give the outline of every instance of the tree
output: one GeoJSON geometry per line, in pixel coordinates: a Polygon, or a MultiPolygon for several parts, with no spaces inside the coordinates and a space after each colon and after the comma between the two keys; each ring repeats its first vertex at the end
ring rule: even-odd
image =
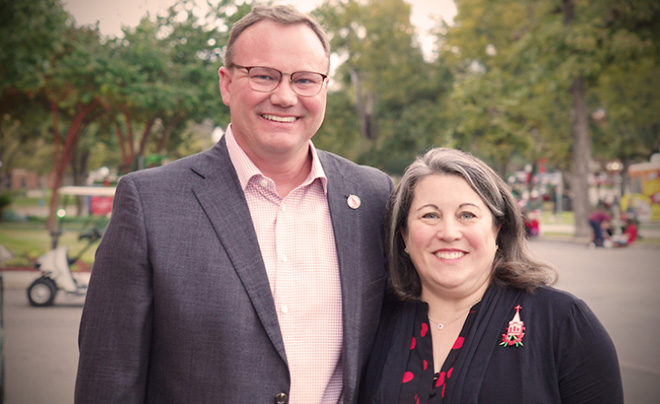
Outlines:
{"type": "Polygon", "coordinates": [[[110,43],[116,63],[108,73],[112,82],[107,95],[112,112],[112,125],[122,157],[122,172],[143,168],[147,152],[162,155],[177,150],[179,142],[184,141],[180,136],[191,122],[200,122],[212,115],[227,116],[226,107],[222,105],[217,86],[217,72],[220,50],[218,46],[224,35],[215,29],[202,24],[187,1],[181,1],[169,8],[167,15],[157,17],[154,21],[144,17],[137,27],[124,29],[124,37],[115,39],[110,43]]]}
{"type": "Polygon", "coordinates": [[[55,225],[55,213],[58,202],[57,190],[60,186],[80,138],[86,127],[105,111],[102,94],[104,74],[110,64],[107,49],[100,41],[100,34],[97,27],[84,27],[80,28],[70,27],[65,37],[66,43],[61,53],[57,54],[52,63],[52,69],[46,75],[45,85],[41,90],[46,99],[52,115],[53,165],[53,195],[50,202],[47,227],[52,230],[55,225]],[[61,126],[66,128],[61,132],[61,126]]]}
{"type": "MultiPolygon", "coordinates": [[[[445,82],[447,70],[443,65],[426,62],[414,35],[414,28],[410,21],[410,5],[402,0],[373,1],[361,2],[350,0],[342,2],[337,1],[325,3],[314,12],[330,34],[333,53],[344,62],[336,69],[337,85],[330,97],[350,100],[354,108],[362,138],[361,145],[345,152],[355,155],[355,150],[362,151],[355,159],[362,163],[374,165],[393,173],[399,173],[416,155],[442,138],[442,99],[447,95],[451,80],[445,82]]],[[[342,118],[331,115],[338,110],[329,109],[328,120],[342,122],[342,118]]],[[[331,124],[325,126],[329,132],[331,124]]]]}
{"type": "Polygon", "coordinates": [[[50,154],[43,155],[45,151],[51,150],[50,142],[44,144],[43,139],[49,131],[49,114],[41,106],[42,96],[30,96],[25,93],[17,93],[10,96],[11,103],[3,108],[4,114],[0,116],[0,194],[4,189],[5,185],[9,185],[9,180],[4,181],[9,175],[13,168],[22,168],[42,174],[48,173],[52,167],[46,163],[50,161],[50,154]]]}
{"type": "Polygon", "coordinates": [[[147,142],[160,113],[164,108],[171,107],[172,84],[169,79],[168,52],[163,42],[157,38],[158,30],[156,23],[144,17],[136,28],[123,28],[123,37],[109,41],[112,57],[115,62],[106,73],[108,84],[104,96],[108,103],[110,114],[109,123],[115,134],[122,161],[120,172],[128,172],[137,168],[136,163],[144,154],[147,142]],[[142,134],[136,136],[135,131],[138,127],[142,134]]]}
{"type": "Polygon", "coordinates": [[[657,113],[660,108],[660,98],[657,93],[660,88],[660,41],[656,40],[660,37],[660,8],[657,3],[649,2],[625,9],[625,14],[613,9],[613,17],[609,23],[613,30],[610,53],[612,62],[606,65],[594,90],[595,105],[601,105],[592,113],[591,126],[594,133],[594,151],[604,159],[619,160],[623,163],[624,183],[624,191],[629,189],[626,175],[628,166],[633,163],[647,161],[651,154],[660,150],[660,117],[657,113]]]}
{"type": "Polygon", "coordinates": [[[5,184],[3,179],[21,157],[26,146],[40,136],[44,119],[42,111],[34,108],[34,104],[41,102],[38,91],[45,81],[45,76],[55,53],[61,50],[63,43],[63,34],[66,28],[67,15],[58,0],[42,0],[22,1],[0,0],[0,187],[1,193],[5,184]]]}
{"type": "MultiPolygon", "coordinates": [[[[211,116],[216,121],[228,121],[228,111],[221,101],[217,84],[217,74],[222,44],[226,42],[227,26],[250,10],[250,2],[237,6],[230,0],[221,0],[203,19],[193,14],[194,2],[181,0],[170,9],[168,14],[153,21],[146,18],[134,29],[126,29],[123,38],[102,38],[97,26],[75,27],[56,0],[36,0],[31,2],[0,2],[3,20],[0,55],[2,59],[0,135],[1,158],[11,160],[20,158],[21,153],[12,152],[31,142],[46,146],[39,149],[52,151],[52,168],[55,190],[60,186],[65,173],[72,172],[79,183],[86,175],[88,162],[103,160],[94,155],[95,150],[110,151],[109,162],[123,153],[125,171],[139,168],[138,163],[145,160],[146,153],[176,153],[180,143],[187,139],[187,127],[198,128],[192,123],[206,121],[211,116]]],[[[53,225],[57,196],[55,192],[50,207],[49,228],[53,225]]],[[[198,151],[189,146],[188,152],[198,151]]]]}
{"type": "Polygon", "coordinates": [[[67,14],[63,9],[59,0],[40,0],[22,1],[0,0],[0,93],[4,98],[9,91],[15,94],[21,91],[33,91],[42,85],[52,59],[52,55],[60,50],[63,45],[61,36],[66,28],[67,14]]]}
{"type": "MultiPolygon", "coordinates": [[[[517,145],[516,150],[529,160],[538,161],[540,154],[551,154],[557,167],[570,167],[577,236],[589,235],[587,216],[589,209],[588,188],[594,123],[589,118],[595,110],[602,108],[602,91],[599,87],[608,75],[638,56],[636,50],[626,55],[616,49],[622,42],[647,45],[630,48],[651,50],[657,62],[657,45],[651,45],[655,38],[650,32],[657,33],[657,23],[648,16],[657,15],[658,4],[652,2],[612,0],[600,2],[577,0],[552,0],[496,2],[481,0],[460,0],[454,27],[447,27],[447,34],[442,37],[442,55],[454,64],[458,81],[453,96],[457,105],[468,112],[457,111],[458,127],[485,147],[492,146],[502,159],[512,151],[493,140],[493,134],[505,134],[505,146],[517,145]],[[636,32],[631,27],[639,23],[656,27],[636,32]]],[[[641,87],[632,91],[649,93],[641,87]]]]}
{"type": "Polygon", "coordinates": [[[362,134],[366,139],[375,140],[378,136],[378,126],[375,119],[376,109],[379,102],[388,102],[403,101],[400,94],[407,84],[413,84],[410,76],[412,61],[416,64],[423,61],[421,49],[413,47],[413,28],[410,22],[410,5],[401,0],[369,1],[364,5],[352,0],[342,3],[326,3],[317,12],[332,34],[332,47],[337,54],[348,57],[339,69],[342,79],[349,82],[354,92],[354,99],[362,134]]]}

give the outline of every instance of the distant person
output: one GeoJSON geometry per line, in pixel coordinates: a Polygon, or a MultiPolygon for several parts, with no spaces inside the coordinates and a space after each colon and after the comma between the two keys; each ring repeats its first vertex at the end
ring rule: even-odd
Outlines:
{"type": "Polygon", "coordinates": [[[371,347],[385,288],[385,260],[382,236],[385,206],[393,185],[387,174],[316,149],[311,140],[323,122],[326,105],[330,51],[327,36],[313,18],[289,6],[257,7],[232,26],[219,79],[222,99],[230,108],[231,122],[221,140],[209,150],[157,168],[127,174],[118,184],[111,221],[97,252],[83,312],[79,338],[80,356],[74,401],[81,404],[180,403],[276,404],[356,403],[359,379],[371,347]]]}
{"type": "Polygon", "coordinates": [[[590,245],[596,247],[604,247],[604,243],[606,238],[606,232],[610,225],[612,218],[608,212],[606,207],[603,203],[599,203],[595,211],[590,214],[588,218],[588,221],[592,230],[592,240],[590,245]]]}
{"type": "Polygon", "coordinates": [[[594,314],[584,302],[571,294],[549,287],[557,279],[554,267],[531,258],[525,238],[522,215],[505,182],[481,160],[459,150],[436,148],[428,152],[407,168],[391,200],[387,238],[390,284],[393,296],[386,301],[360,394],[360,403],[479,403],[488,404],[535,403],[592,404],[623,403],[622,384],[616,350],[608,334],[594,314]]]}
{"type": "Polygon", "coordinates": [[[616,247],[624,247],[628,246],[636,241],[638,237],[638,229],[636,221],[634,217],[628,216],[624,216],[625,225],[622,233],[617,235],[613,237],[614,245],[616,247]]]}
{"type": "Polygon", "coordinates": [[[532,238],[540,236],[540,224],[538,218],[539,216],[537,211],[532,211],[532,212],[524,216],[524,221],[525,231],[528,238],[532,238]]]}

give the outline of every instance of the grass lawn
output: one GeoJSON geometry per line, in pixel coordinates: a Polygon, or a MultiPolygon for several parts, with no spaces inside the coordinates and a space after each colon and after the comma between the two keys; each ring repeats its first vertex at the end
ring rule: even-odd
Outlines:
{"type": "MultiPolygon", "coordinates": [[[[44,253],[51,249],[52,239],[43,222],[0,222],[0,245],[4,246],[12,255],[11,259],[2,264],[7,267],[16,267],[33,268],[35,260],[44,253]]],[[[80,223],[66,226],[58,242],[58,246],[67,246],[69,257],[77,256],[84,248],[88,244],[88,240],[77,240],[82,228],[80,223]]],[[[97,242],[84,252],[78,263],[72,266],[71,270],[87,270],[93,261],[97,242]]]]}

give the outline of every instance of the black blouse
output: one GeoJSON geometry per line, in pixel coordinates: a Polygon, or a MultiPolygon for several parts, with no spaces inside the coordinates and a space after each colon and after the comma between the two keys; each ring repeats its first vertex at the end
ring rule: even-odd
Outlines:
{"type": "Polygon", "coordinates": [[[478,305],[474,306],[466,321],[453,349],[448,356],[435,383],[433,373],[432,348],[426,302],[399,302],[388,299],[385,303],[371,354],[360,385],[359,404],[425,403],[460,404],[559,403],[566,404],[622,404],[623,400],[621,377],[615,348],[607,332],[585,303],[571,294],[548,287],[541,287],[533,294],[491,285],[478,305]]]}
{"type": "Polygon", "coordinates": [[[432,334],[428,317],[428,305],[423,303],[416,306],[413,333],[411,341],[409,358],[403,378],[399,400],[399,404],[418,404],[422,403],[441,404],[445,396],[446,387],[451,381],[458,356],[476,316],[479,303],[472,307],[462,329],[444,363],[439,373],[434,373],[432,334]]]}

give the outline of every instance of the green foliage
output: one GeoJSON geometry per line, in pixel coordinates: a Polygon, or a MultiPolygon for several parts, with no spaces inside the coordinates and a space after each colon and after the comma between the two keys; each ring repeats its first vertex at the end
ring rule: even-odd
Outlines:
{"type": "MultiPolygon", "coordinates": [[[[123,147],[124,160],[134,156],[136,162],[148,154],[172,154],[186,139],[186,133],[191,124],[212,117],[219,122],[228,123],[228,111],[221,101],[217,84],[217,73],[221,50],[219,44],[226,40],[226,34],[201,24],[186,1],[180,1],[171,7],[166,15],[158,17],[154,20],[144,18],[136,28],[124,28],[124,35],[109,42],[113,63],[106,72],[107,84],[104,88],[104,96],[109,106],[108,128],[118,128],[119,134],[112,132],[106,137],[121,136],[121,141],[117,146],[123,147]],[[140,133],[134,136],[136,128],[140,133]]],[[[212,12],[212,21],[222,16],[222,2],[212,12]]]]}
{"type": "Polygon", "coordinates": [[[9,192],[4,192],[0,193],[0,210],[5,207],[9,206],[12,202],[12,198],[9,192]]]}
{"type": "Polygon", "coordinates": [[[15,167],[27,168],[36,166],[38,172],[45,172],[44,159],[36,160],[33,152],[27,152],[43,137],[45,129],[44,123],[48,116],[43,107],[44,97],[38,92],[46,81],[54,57],[63,47],[67,16],[58,0],[13,1],[7,0],[0,0],[0,163],[0,177],[4,177],[15,167]]]}
{"type": "MultiPolygon", "coordinates": [[[[523,1],[457,0],[458,14],[453,25],[437,24],[438,52],[434,61],[423,56],[410,20],[410,6],[405,0],[328,0],[313,12],[330,34],[335,63],[324,124],[314,139],[316,145],[361,163],[375,165],[396,176],[419,154],[434,146],[458,147],[481,157],[503,174],[546,157],[550,166],[570,172],[573,152],[571,87],[576,77],[584,77],[594,159],[620,159],[626,164],[646,159],[660,147],[660,99],[657,95],[660,60],[660,3],[643,0],[564,1],[548,0],[523,1]],[[572,12],[563,6],[573,4],[572,12]]],[[[208,14],[199,19],[194,1],[180,0],[164,15],[144,19],[135,27],[127,27],[120,38],[104,38],[95,27],[75,27],[56,0],[0,1],[0,155],[2,174],[19,165],[45,174],[52,166],[54,153],[51,102],[56,104],[61,134],[67,132],[82,107],[95,106],[78,133],[74,161],[77,171],[85,172],[85,165],[118,168],[128,161],[134,170],[138,161],[176,158],[208,147],[208,129],[229,124],[229,111],[220,98],[217,72],[230,27],[258,2],[219,1],[210,6],[208,14]]]]}
{"type": "Polygon", "coordinates": [[[479,151],[480,156],[504,164],[510,155],[521,154],[531,162],[545,156],[559,168],[569,169],[572,151],[571,122],[572,101],[570,89],[574,76],[583,75],[589,84],[587,96],[590,112],[603,108],[607,115],[607,123],[591,121],[597,155],[609,158],[646,159],[657,146],[659,124],[657,98],[652,84],[657,81],[659,56],[658,43],[658,3],[638,1],[627,2],[615,0],[600,2],[575,1],[570,24],[566,24],[567,10],[561,7],[567,4],[548,0],[495,2],[480,0],[459,0],[455,25],[446,29],[446,35],[442,36],[440,57],[448,61],[457,79],[451,105],[455,106],[456,128],[462,139],[460,146],[479,151]],[[626,152],[623,143],[636,150],[626,152]]]}
{"type": "Polygon", "coordinates": [[[313,139],[315,146],[321,149],[330,151],[355,161],[363,153],[370,147],[369,143],[361,136],[360,131],[359,123],[355,116],[354,107],[349,95],[346,91],[329,91],[324,123],[313,139]]]}
{"type": "Polygon", "coordinates": [[[325,145],[324,138],[332,138],[330,149],[361,163],[375,166],[394,174],[399,174],[415,155],[438,143],[446,143],[447,134],[443,103],[451,90],[451,77],[443,64],[426,61],[419,46],[414,37],[414,28],[410,21],[410,5],[402,0],[374,1],[361,2],[351,0],[326,2],[314,12],[329,32],[333,51],[345,61],[337,68],[335,85],[339,88],[329,98],[326,121],[316,142],[325,145]]]}
{"type": "Polygon", "coordinates": [[[34,0],[26,1],[0,0],[0,95],[11,88],[23,91],[32,91],[39,88],[44,82],[44,76],[47,72],[54,53],[58,52],[63,45],[62,41],[67,15],[63,9],[59,0],[34,0]]]}

